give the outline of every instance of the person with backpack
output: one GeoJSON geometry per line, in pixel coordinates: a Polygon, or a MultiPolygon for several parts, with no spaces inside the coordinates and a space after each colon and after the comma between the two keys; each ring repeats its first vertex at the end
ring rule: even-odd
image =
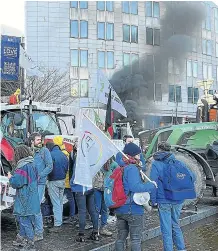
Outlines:
{"type": "MultiPolygon", "coordinates": [[[[47,148],[42,146],[42,137],[40,133],[36,132],[33,132],[29,137],[29,141],[33,150],[34,154],[34,164],[37,170],[38,174],[38,194],[40,202],[40,205],[42,202],[44,197],[47,178],[48,174],[52,171],[53,167],[53,163],[51,155],[48,149],[47,148]]],[[[43,240],[43,219],[42,214],[40,209],[40,213],[35,215],[35,235],[34,240],[37,241],[43,240]]]]}
{"type": "Polygon", "coordinates": [[[158,144],[158,152],[154,154],[150,176],[151,179],[157,182],[158,188],[155,192],[152,192],[151,197],[151,201],[153,205],[158,205],[159,216],[160,220],[160,224],[163,240],[164,251],[173,251],[173,244],[175,245],[178,251],[186,251],[183,235],[179,223],[179,219],[183,204],[185,199],[192,199],[196,197],[195,189],[194,185],[195,177],[194,175],[188,168],[184,163],[176,159],[173,153],[170,152],[171,148],[170,144],[166,142],[162,142],[158,144]]]}
{"type": "MultiPolygon", "coordinates": [[[[124,134],[123,139],[124,146],[130,143],[133,143],[134,139],[133,136],[129,135],[125,135],[124,134]]],[[[146,171],[146,162],[144,157],[142,153],[140,153],[140,159],[143,172],[144,171],[146,171]]],[[[121,152],[118,152],[116,156],[116,160],[115,160],[118,164],[118,162],[123,165],[125,164],[122,160],[123,157],[121,152]]]]}
{"type": "Polygon", "coordinates": [[[13,241],[13,245],[18,247],[22,247],[21,251],[31,250],[35,250],[34,241],[34,230],[33,226],[34,220],[34,215],[40,213],[40,204],[38,196],[37,188],[37,171],[34,166],[33,154],[29,147],[25,145],[20,145],[15,148],[15,159],[16,167],[12,175],[9,171],[8,175],[9,181],[12,188],[16,189],[16,193],[14,205],[13,212],[17,219],[19,224],[19,232],[17,236],[16,241],[13,241]]]}
{"type": "MultiPolygon", "coordinates": [[[[115,245],[115,251],[121,251],[125,250],[125,246],[126,238],[130,232],[131,248],[132,251],[141,251],[141,235],[143,227],[143,221],[144,207],[135,203],[133,197],[135,193],[147,192],[151,192],[156,189],[156,182],[150,182],[144,183],[140,173],[141,169],[140,162],[140,157],[141,149],[137,145],[133,143],[125,144],[124,152],[129,159],[123,158],[121,164],[125,163],[125,165],[121,167],[117,167],[113,172],[111,176],[105,181],[105,200],[107,205],[113,208],[115,208],[115,212],[117,217],[117,224],[118,232],[117,239],[115,245]],[[113,203],[109,202],[113,201],[113,203]]],[[[117,165],[120,165],[119,161],[117,165]]]]}
{"type": "Polygon", "coordinates": [[[53,162],[53,168],[52,172],[48,175],[48,185],[47,183],[49,197],[50,197],[53,206],[54,220],[54,227],[50,229],[50,232],[60,232],[63,221],[63,197],[65,185],[65,180],[68,169],[69,162],[67,157],[61,150],[58,145],[56,145],[52,142],[48,142],[47,141],[46,146],[49,150],[50,151],[53,162]]]}

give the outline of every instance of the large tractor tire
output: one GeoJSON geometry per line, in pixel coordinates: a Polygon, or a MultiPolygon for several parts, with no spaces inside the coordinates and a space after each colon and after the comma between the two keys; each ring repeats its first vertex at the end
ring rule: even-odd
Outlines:
{"type": "MultiPolygon", "coordinates": [[[[195,205],[198,201],[199,199],[203,197],[204,190],[206,189],[206,177],[204,173],[203,169],[199,162],[190,154],[186,152],[182,151],[174,151],[175,157],[185,163],[190,170],[194,173],[196,177],[195,186],[197,197],[196,199],[192,200],[187,200],[184,202],[184,206],[191,205],[195,205]]],[[[148,159],[147,164],[147,170],[146,172],[148,176],[150,174],[151,164],[153,159],[152,157],[148,159]]]]}

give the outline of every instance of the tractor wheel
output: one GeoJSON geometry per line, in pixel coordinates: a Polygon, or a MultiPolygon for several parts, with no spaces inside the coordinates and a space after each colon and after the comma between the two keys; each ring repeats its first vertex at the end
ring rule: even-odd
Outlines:
{"type": "MultiPolygon", "coordinates": [[[[198,162],[192,155],[186,152],[179,150],[181,151],[175,151],[174,153],[177,159],[180,160],[185,163],[190,170],[195,174],[196,178],[195,186],[197,197],[196,199],[192,200],[187,200],[184,202],[184,206],[195,204],[197,203],[199,199],[203,197],[204,190],[206,189],[206,177],[203,170],[202,166],[198,162]]],[[[147,170],[146,172],[148,176],[150,174],[151,164],[153,159],[152,157],[147,160],[147,170]]]]}
{"type": "MultiPolygon", "coordinates": [[[[212,188],[213,190],[213,195],[214,197],[218,197],[218,187],[214,187],[212,188]]],[[[216,184],[218,184],[218,174],[216,174],[215,177],[216,184]]]]}

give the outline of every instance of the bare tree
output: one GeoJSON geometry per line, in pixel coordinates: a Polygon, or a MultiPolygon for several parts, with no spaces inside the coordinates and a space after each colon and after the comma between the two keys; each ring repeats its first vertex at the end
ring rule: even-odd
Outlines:
{"type": "Polygon", "coordinates": [[[17,88],[21,88],[21,92],[23,97],[27,98],[32,97],[30,98],[34,101],[50,103],[61,104],[70,104],[76,99],[71,96],[71,86],[69,77],[68,72],[61,72],[56,69],[52,70],[45,70],[42,77],[28,77],[23,85],[20,81],[15,83],[11,83],[1,86],[2,93],[8,93],[10,96],[17,88]]]}

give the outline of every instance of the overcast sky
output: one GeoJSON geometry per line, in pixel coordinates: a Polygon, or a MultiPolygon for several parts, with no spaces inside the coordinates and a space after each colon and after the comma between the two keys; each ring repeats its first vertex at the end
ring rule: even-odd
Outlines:
{"type": "MultiPolygon", "coordinates": [[[[24,9],[25,1],[23,0],[1,0],[0,15],[0,24],[4,24],[20,30],[23,34],[24,32],[24,9]]],[[[214,2],[217,4],[218,4],[218,0],[214,1],[212,2],[214,2]]]]}

